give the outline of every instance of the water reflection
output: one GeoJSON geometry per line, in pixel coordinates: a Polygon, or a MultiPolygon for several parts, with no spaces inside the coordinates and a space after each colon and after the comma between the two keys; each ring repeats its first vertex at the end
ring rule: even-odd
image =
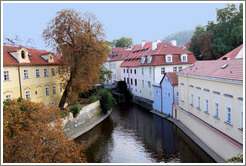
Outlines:
{"type": "Polygon", "coordinates": [[[90,131],[76,139],[76,141],[79,145],[82,141],[86,141],[84,153],[86,154],[88,162],[97,163],[139,163],[162,162],[187,162],[191,163],[210,162],[215,162],[202,150],[179,129],[172,123],[143,109],[133,104],[131,105],[117,105],[114,109],[110,117],[105,120],[90,131]]]}

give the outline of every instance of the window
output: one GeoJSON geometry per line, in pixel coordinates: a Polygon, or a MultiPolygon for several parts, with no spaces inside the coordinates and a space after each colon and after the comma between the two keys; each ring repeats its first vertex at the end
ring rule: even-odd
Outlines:
{"type": "Polygon", "coordinates": [[[205,102],[203,103],[205,103],[204,108],[205,108],[204,112],[207,113],[209,113],[209,93],[207,92],[204,93],[205,102]]]}
{"type": "Polygon", "coordinates": [[[53,86],[53,94],[56,94],[56,86],[53,86]]]}
{"type": "Polygon", "coordinates": [[[127,78],[127,84],[129,84],[129,78],[127,78]]]}
{"type": "Polygon", "coordinates": [[[21,58],[24,59],[25,59],[25,51],[22,50],[21,53],[21,58]]]}
{"type": "Polygon", "coordinates": [[[205,112],[208,113],[209,111],[209,103],[208,99],[205,99],[205,112]]]}
{"type": "Polygon", "coordinates": [[[148,81],[148,87],[151,88],[151,83],[152,82],[148,81]]]}
{"type": "Polygon", "coordinates": [[[130,73],[132,74],[132,69],[130,69],[130,73]]]}
{"type": "Polygon", "coordinates": [[[126,83],[126,78],[124,76],[124,80],[126,83]]]}
{"type": "Polygon", "coordinates": [[[243,103],[244,102],[240,101],[239,106],[239,113],[240,117],[239,128],[241,130],[243,130],[243,103]]]}
{"type": "Polygon", "coordinates": [[[131,86],[133,83],[133,81],[131,77],[131,86]]]}
{"type": "Polygon", "coordinates": [[[182,67],[180,67],[179,66],[178,71],[182,71],[182,67]]]}
{"type": "Polygon", "coordinates": [[[218,119],[219,119],[219,97],[221,97],[217,94],[214,94],[214,117],[218,119]]]}
{"type": "Polygon", "coordinates": [[[49,87],[46,87],[45,90],[46,97],[47,96],[49,95],[49,87]]]}
{"type": "Polygon", "coordinates": [[[135,86],[137,86],[137,79],[135,79],[135,86]]]}
{"type": "Polygon", "coordinates": [[[40,77],[40,73],[39,69],[36,69],[36,77],[40,77]]]}
{"type": "Polygon", "coordinates": [[[225,122],[226,120],[226,123],[232,124],[232,120],[231,122],[232,118],[231,120],[232,112],[232,98],[230,97],[225,97],[225,110],[226,114],[225,118],[226,116],[225,122]]]}
{"type": "Polygon", "coordinates": [[[55,102],[51,103],[54,105],[57,105],[57,103],[55,102]]]}
{"type": "Polygon", "coordinates": [[[183,62],[187,62],[187,54],[182,54],[181,57],[181,61],[183,62]]]}
{"type": "Polygon", "coordinates": [[[230,107],[226,107],[226,112],[227,116],[226,117],[226,122],[230,124],[231,124],[231,108],[230,107]]]}
{"type": "Polygon", "coordinates": [[[147,63],[151,63],[152,57],[153,56],[148,56],[147,61],[147,63]]]}
{"type": "Polygon", "coordinates": [[[142,74],[144,74],[144,69],[142,67],[142,74]]]}
{"type": "Polygon", "coordinates": [[[194,104],[194,98],[193,93],[193,89],[194,88],[190,87],[190,105],[193,106],[194,104]]]}
{"type": "Polygon", "coordinates": [[[125,74],[125,69],[123,70],[124,72],[125,74]]]}
{"type": "Polygon", "coordinates": [[[172,62],[172,55],[167,55],[166,58],[166,62],[172,62]]]}
{"type": "Polygon", "coordinates": [[[24,70],[24,79],[28,79],[28,70],[24,70]]]}
{"type": "Polygon", "coordinates": [[[128,70],[127,68],[127,72],[128,74],[128,70]]]}
{"type": "Polygon", "coordinates": [[[173,67],[173,72],[176,72],[177,71],[177,67],[173,67]]]}
{"type": "Polygon", "coordinates": [[[184,101],[184,85],[182,83],[180,87],[182,87],[179,89],[181,89],[180,93],[181,101],[184,101]]]}
{"type": "Polygon", "coordinates": [[[136,74],[136,69],[134,69],[134,74],[136,74]]]}
{"type": "Polygon", "coordinates": [[[5,98],[8,100],[11,100],[12,96],[11,98],[11,94],[6,94],[5,98]]]}
{"type": "Polygon", "coordinates": [[[62,84],[60,84],[60,92],[62,92],[62,84]]]}
{"type": "Polygon", "coordinates": [[[44,69],[44,77],[48,77],[48,73],[47,69],[44,69]]]}
{"type": "Polygon", "coordinates": [[[200,109],[200,91],[201,90],[197,89],[197,109],[201,110],[200,109]]]}
{"type": "Polygon", "coordinates": [[[152,72],[150,71],[152,71],[150,67],[149,70],[149,74],[151,75],[152,72]]]}
{"type": "Polygon", "coordinates": [[[142,86],[144,89],[144,80],[142,80],[142,86]]]}
{"type": "Polygon", "coordinates": [[[165,68],[161,68],[161,74],[165,74],[165,68]]]}
{"type": "Polygon", "coordinates": [[[25,92],[26,99],[30,99],[30,91],[28,90],[26,91],[25,92]]]}
{"type": "Polygon", "coordinates": [[[4,71],[4,81],[8,81],[9,79],[9,71],[4,71]]]}
{"type": "Polygon", "coordinates": [[[55,72],[54,68],[51,68],[51,72],[52,76],[55,76],[55,72]]]}
{"type": "Polygon", "coordinates": [[[144,63],[145,61],[145,57],[142,57],[141,59],[141,63],[144,63]]]}

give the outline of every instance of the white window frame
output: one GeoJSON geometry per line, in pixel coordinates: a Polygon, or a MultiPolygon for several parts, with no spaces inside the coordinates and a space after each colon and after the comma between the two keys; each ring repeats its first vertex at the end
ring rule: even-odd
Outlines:
{"type": "Polygon", "coordinates": [[[162,68],[161,69],[161,74],[165,74],[165,67],[164,67],[162,68]]]}
{"type": "Polygon", "coordinates": [[[220,95],[216,94],[214,94],[214,117],[218,119],[219,119],[220,115],[220,99],[219,101],[220,95]],[[216,104],[218,104],[218,108],[216,108],[216,104]]]}
{"type": "Polygon", "coordinates": [[[182,71],[182,67],[178,67],[178,71],[182,71]]]}
{"type": "Polygon", "coordinates": [[[172,62],[172,55],[166,55],[166,62],[172,62]],[[170,59],[169,60],[169,58],[170,58],[170,59]]]}
{"type": "Polygon", "coordinates": [[[39,78],[40,76],[40,70],[38,69],[36,69],[36,78],[39,78]]]}
{"type": "Polygon", "coordinates": [[[7,100],[11,100],[12,98],[11,94],[6,94],[5,97],[7,100]]]}
{"type": "Polygon", "coordinates": [[[193,106],[194,106],[194,93],[193,92],[194,88],[193,87],[189,87],[190,89],[190,105],[193,106]]]}
{"type": "Polygon", "coordinates": [[[200,111],[201,107],[201,90],[199,89],[197,89],[197,109],[199,109],[200,111]]]}
{"type": "Polygon", "coordinates": [[[29,77],[28,73],[28,69],[24,69],[23,72],[24,75],[24,79],[28,79],[29,77]]]}
{"type": "Polygon", "coordinates": [[[148,56],[147,61],[147,63],[151,63],[152,57],[153,56],[148,56]]]}
{"type": "Polygon", "coordinates": [[[53,95],[54,94],[58,93],[56,91],[56,86],[54,86],[52,87],[53,91],[53,95]]]}
{"type": "Polygon", "coordinates": [[[177,67],[173,67],[173,72],[177,72],[177,67]]]}
{"type": "Polygon", "coordinates": [[[48,70],[46,69],[44,69],[44,77],[48,77],[48,70]]]}
{"type": "Polygon", "coordinates": [[[243,125],[244,127],[243,122],[243,116],[244,118],[243,111],[243,101],[240,100],[239,103],[239,117],[240,115],[239,119],[240,117],[239,125],[239,129],[242,130],[243,130],[243,125]]]}
{"type": "Polygon", "coordinates": [[[182,84],[179,86],[181,87],[180,90],[180,97],[181,101],[184,101],[184,85],[182,84]]]}
{"type": "Polygon", "coordinates": [[[231,124],[232,124],[232,98],[230,97],[225,97],[225,112],[226,114],[225,119],[226,117],[225,122],[231,124]]]}
{"type": "Polygon", "coordinates": [[[9,81],[10,80],[9,77],[9,72],[10,71],[6,70],[4,72],[4,81],[9,81]]]}
{"type": "Polygon", "coordinates": [[[50,95],[49,91],[49,87],[45,87],[45,95],[48,96],[50,95]]]}
{"type": "Polygon", "coordinates": [[[186,54],[182,54],[181,57],[181,61],[183,62],[187,62],[188,60],[188,55],[186,54]]]}
{"type": "Polygon", "coordinates": [[[25,92],[25,96],[26,100],[30,99],[31,98],[30,91],[31,90],[26,90],[25,92]]]}
{"type": "Polygon", "coordinates": [[[148,81],[148,87],[151,88],[151,83],[152,82],[148,81]]]}
{"type": "Polygon", "coordinates": [[[206,92],[205,90],[204,95],[204,111],[205,113],[209,113],[209,92],[206,92]]]}

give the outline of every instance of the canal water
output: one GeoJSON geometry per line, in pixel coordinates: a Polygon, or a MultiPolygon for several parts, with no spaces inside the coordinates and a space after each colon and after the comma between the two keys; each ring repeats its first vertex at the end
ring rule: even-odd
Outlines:
{"type": "Polygon", "coordinates": [[[191,163],[212,163],[215,161],[200,148],[187,136],[177,127],[169,121],[151,113],[149,111],[134,104],[127,105],[125,104],[121,105],[119,104],[114,107],[111,116],[91,130],[75,140],[77,144],[82,144],[84,148],[83,152],[86,156],[89,163],[163,163],[170,162],[191,163]]]}

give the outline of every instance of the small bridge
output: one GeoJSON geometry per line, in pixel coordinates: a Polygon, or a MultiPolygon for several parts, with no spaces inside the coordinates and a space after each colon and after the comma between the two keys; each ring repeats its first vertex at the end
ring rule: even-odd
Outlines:
{"type": "Polygon", "coordinates": [[[125,103],[125,94],[122,94],[117,92],[113,90],[111,92],[115,98],[118,103],[125,103]]]}

